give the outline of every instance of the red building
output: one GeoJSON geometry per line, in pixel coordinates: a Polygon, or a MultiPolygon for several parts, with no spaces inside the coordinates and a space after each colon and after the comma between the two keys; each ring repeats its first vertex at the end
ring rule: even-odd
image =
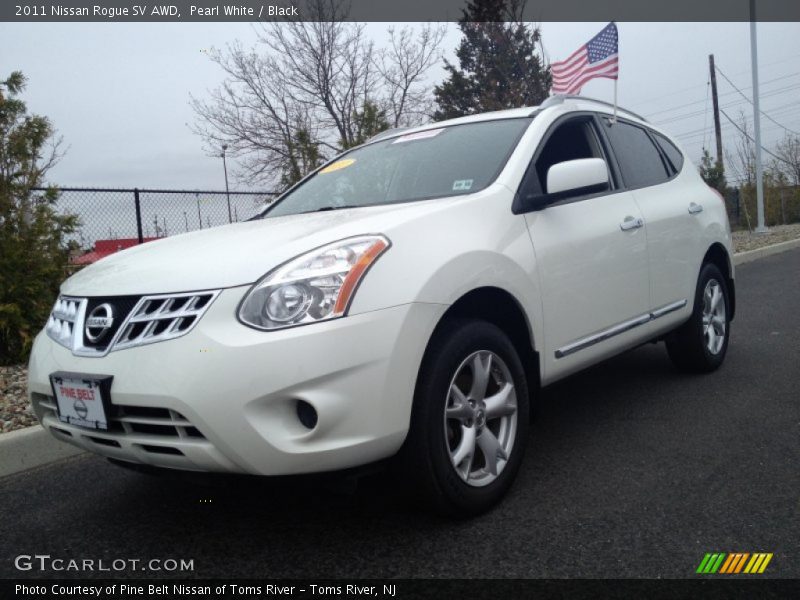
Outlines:
{"type": "MultiPolygon", "coordinates": [[[[129,248],[139,244],[138,238],[122,238],[118,239],[114,239],[96,240],[93,250],[82,255],[72,257],[70,262],[74,265],[84,266],[95,262],[121,250],[129,248]]],[[[158,238],[143,238],[144,243],[158,238]]]]}

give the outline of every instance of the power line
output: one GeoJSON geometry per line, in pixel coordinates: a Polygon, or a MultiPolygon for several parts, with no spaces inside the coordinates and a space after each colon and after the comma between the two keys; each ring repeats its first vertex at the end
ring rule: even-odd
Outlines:
{"type": "MultiPolygon", "coordinates": [[[[669,123],[696,116],[703,114],[703,110],[695,110],[691,112],[673,116],[660,120],[654,120],[654,122],[661,123],[669,123]]],[[[761,99],[777,96],[800,88],[800,83],[776,89],[761,94],[761,99]]],[[[703,100],[693,102],[662,111],[661,113],[674,111],[704,102],[703,100]]],[[[726,96],[735,95],[736,92],[730,91],[719,95],[721,98],[726,96]]],[[[653,116],[660,113],[649,113],[648,118],[653,119],[653,116]]],[[[726,105],[729,107],[733,106],[737,103],[733,103],[726,105]]],[[[791,76],[779,78],[784,79],[791,76]]],[[[771,81],[777,81],[777,79],[771,81]]],[[[795,75],[800,75],[799,73],[795,75]]]]}
{"type": "MultiPolygon", "coordinates": [[[[683,139],[688,139],[700,136],[704,134],[704,129],[698,128],[679,133],[673,135],[678,138],[683,139]]],[[[768,125],[763,128],[766,130],[775,130],[776,126],[772,125],[768,125]]],[[[726,123],[721,126],[724,131],[732,126],[726,123]]]]}
{"type": "MultiPolygon", "coordinates": [[[[730,122],[734,127],[748,139],[755,144],[755,140],[744,130],[730,118],[724,110],[720,109],[720,111],[730,122]]],[[[774,158],[780,161],[788,164],[789,162],[770,151],[762,145],[761,149],[774,158]]]]}
{"type": "MultiPolygon", "coordinates": [[[[687,120],[692,120],[704,114],[705,111],[695,111],[672,119],[668,119],[661,121],[654,121],[654,124],[664,127],[669,126],[674,127],[673,124],[687,120]]],[[[780,107],[769,111],[774,115],[790,113],[797,109],[800,109],[800,104],[794,103],[791,105],[780,105],[780,107]]],[[[720,106],[729,110],[741,110],[745,105],[742,103],[729,103],[720,106]]]]}
{"type": "MultiPolygon", "coordinates": [[[[676,90],[667,94],[662,94],[658,96],[654,96],[638,102],[637,105],[647,104],[656,101],[677,95],[690,90],[695,90],[704,85],[705,84],[697,84],[676,90]]],[[[761,68],[770,67],[779,64],[791,61],[796,61],[797,58],[800,58],[800,53],[780,60],[767,63],[761,65],[761,68]]],[[[733,74],[736,75],[749,72],[749,69],[737,72],[733,74]]],[[[776,81],[774,79],[769,81],[776,81]]]]}
{"type": "MultiPolygon", "coordinates": [[[[716,70],[748,103],[753,104],[752,100],[745,95],[722,71],[717,65],[716,70]]],[[[766,117],[767,119],[780,126],[786,130],[796,135],[800,135],[797,131],[792,130],[784,126],[776,121],[766,113],[762,110],[759,110],[759,113],[766,117]]]]}

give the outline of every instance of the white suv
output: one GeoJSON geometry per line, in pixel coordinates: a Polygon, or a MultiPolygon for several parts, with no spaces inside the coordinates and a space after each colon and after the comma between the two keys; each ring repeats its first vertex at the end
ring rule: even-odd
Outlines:
{"type": "Polygon", "coordinates": [[[539,388],[641,343],[663,339],[673,363],[682,370],[711,371],[724,361],[735,304],[730,231],[722,199],[706,186],[673,139],[624,109],[616,121],[608,104],[583,98],[553,97],[540,106],[478,115],[383,134],[343,154],[300,182],[250,222],[175,236],[123,251],[80,271],[65,282],[48,323],[35,342],[30,361],[30,399],[43,426],[58,438],[126,465],[141,464],[172,469],[276,475],[340,470],[390,458],[406,490],[444,512],[466,516],[487,509],[505,493],[518,471],[527,441],[530,408],[539,388]]]}

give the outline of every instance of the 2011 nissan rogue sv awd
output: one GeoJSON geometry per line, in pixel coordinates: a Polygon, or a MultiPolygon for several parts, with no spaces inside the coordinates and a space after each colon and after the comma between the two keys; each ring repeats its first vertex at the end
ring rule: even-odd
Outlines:
{"type": "Polygon", "coordinates": [[[29,396],[42,425],[57,438],[121,462],[177,469],[275,475],[341,470],[391,457],[405,488],[449,514],[468,515],[487,509],[507,491],[519,468],[528,436],[529,408],[538,388],[644,342],[663,339],[674,365],[685,371],[713,371],[725,357],[735,305],[730,231],[724,206],[669,136],[626,110],[616,120],[607,104],[587,99],[555,96],[539,106],[478,115],[383,134],[333,160],[285,193],[258,217],[247,222],[167,238],[118,253],[80,271],[65,281],[46,327],[36,338],[29,367],[29,396]]]}

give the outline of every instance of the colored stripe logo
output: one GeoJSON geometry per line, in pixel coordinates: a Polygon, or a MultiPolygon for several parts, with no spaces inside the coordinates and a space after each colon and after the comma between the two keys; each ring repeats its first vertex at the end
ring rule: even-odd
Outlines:
{"type": "Polygon", "coordinates": [[[696,571],[699,574],[759,574],[763,573],[773,557],[773,553],[706,553],[696,571]]]}

